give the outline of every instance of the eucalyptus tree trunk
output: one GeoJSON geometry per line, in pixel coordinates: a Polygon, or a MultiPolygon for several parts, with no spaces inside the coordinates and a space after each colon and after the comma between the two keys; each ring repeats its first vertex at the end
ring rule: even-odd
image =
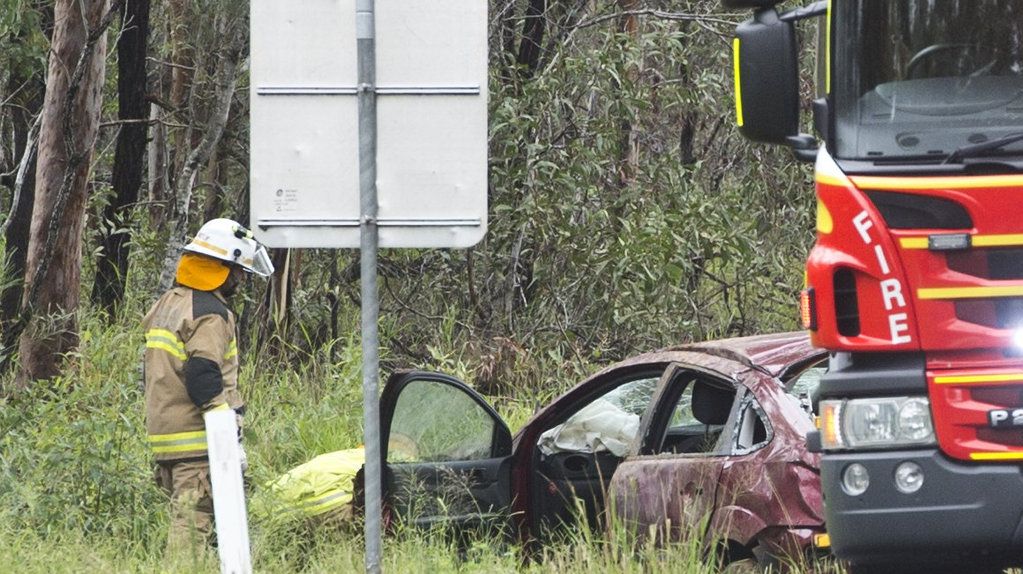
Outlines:
{"type": "Polygon", "coordinates": [[[532,77],[536,71],[541,59],[544,39],[547,26],[547,14],[548,4],[547,0],[529,0],[523,21],[522,30],[522,38],[520,42],[517,60],[521,73],[526,77],[532,77]]]}
{"type": "Polygon", "coordinates": [[[200,5],[189,0],[168,0],[166,7],[168,14],[168,39],[170,63],[168,93],[170,107],[168,116],[179,126],[167,129],[167,175],[168,185],[165,189],[163,218],[158,229],[162,230],[173,216],[177,177],[181,174],[188,155],[194,146],[194,127],[189,116],[189,107],[193,104],[190,95],[198,79],[198,68],[197,63],[201,63],[203,54],[214,46],[205,46],[195,50],[190,41],[196,34],[195,23],[191,19],[199,16],[191,7],[200,5]]]}
{"type": "MultiPolygon", "coordinates": [[[[639,157],[638,133],[628,115],[623,113],[620,123],[620,148],[621,152],[619,174],[619,183],[622,188],[630,187],[635,181],[638,169],[639,157]]],[[[620,31],[628,37],[630,42],[634,42],[639,36],[638,17],[632,13],[639,8],[639,0],[619,0],[621,10],[625,13],[620,22],[620,31]]],[[[629,85],[622,87],[622,91],[632,89],[636,83],[640,81],[641,66],[636,63],[630,63],[627,68],[626,79],[629,85]]]]}
{"type": "Polygon", "coordinates": [[[25,327],[19,342],[19,371],[14,385],[23,389],[31,380],[51,378],[59,374],[59,364],[62,357],[78,345],[76,314],[79,304],[82,257],[82,235],[93,146],[97,134],[105,69],[106,30],[114,16],[114,11],[107,11],[108,0],[58,0],[55,5],[55,26],[50,53],[39,141],[35,199],[26,264],[27,269],[21,322],[25,327]]]}
{"type": "Polygon", "coordinates": [[[244,55],[244,22],[218,14],[216,26],[218,34],[229,39],[219,54],[215,82],[215,97],[204,134],[197,147],[189,153],[176,180],[172,214],[169,222],[170,232],[168,246],[162,266],[159,287],[161,291],[168,289],[173,285],[178,259],[185,244],[189,227],[189,216],[192,194],[200,168],[206,164],[221,138],[228,119],[237,82],[236,72],[244,55]]]}
{"type": "Polygon", "coordinates": [[[123,122],[118,133],[112,176],[114,196],[104,209],[103,217],[107,232],[100,240],[102,249],[97,256],[97,267],[92,294],[93,301],[113,316],[124,297],[128,268],[130,220],[126,219],[132,206],[137,201],[143,178],[143,169],[146,159],[147,124],[150,106],[146,100],[146,60],[150,13],[150,0],[126,0],[122,12],[122,30],[118,42],[118,117],[123,122]]]}

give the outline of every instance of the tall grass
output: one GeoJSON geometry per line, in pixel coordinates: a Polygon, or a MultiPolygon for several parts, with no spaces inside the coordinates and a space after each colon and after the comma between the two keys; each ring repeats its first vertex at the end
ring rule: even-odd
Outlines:
{"type": "MultiPolygon", "coordinates": [[[[134,301],[112,327],[87,312],[83,315],[81,350],[69,357],[64,377],[0,403],[0,570],[31,573],[72,572],[216,572],[219,564],[212,554],[163,561],[162,552],[167,526],[167,499],[153,482],[153,466],[145,441],[139,362],[142,340],[138,326],[143,305],[134,301]]],[[[357,446],[362,440],[361,356],[355,316],[346,318],[349,336],[333,342],[335,362],[325,361],[326,351],[309,360],[288,364],[248,347],[240,380],[249,405],[244,433],[254,491],[249,501],[256,507],[265,493],[260,487],[292,467],[322,453],[357,446]]],[[[526,560],[520,548],[492,537],[457,545],[444,535],[400,528],[385,540],[384,569],[391,572],[645,572],[701,573],[717,571],[715,566],[693,542],[658,546],[625,544],[622,526],[612,524],[610,534],[577,527],[526,560]]],[[[251,527],[254,567],[259,572],[348,572],[362,570],[363,550],[360,529],[328,530],[284,517],[253,513],[251,527]]],[[[547,397],[506,395],[495,400],[502,414],[517,427],[531,415],[534,406],[573,383],[574,373],[545,391],[547,397]]],[[[479,359],[452,338],[449,347],[433,350],[435,365],[414,365],[454,371],[469,379],[479,359]]],[[[538,371],[565,372],[564,363],[532,365],[538,371]]]]}

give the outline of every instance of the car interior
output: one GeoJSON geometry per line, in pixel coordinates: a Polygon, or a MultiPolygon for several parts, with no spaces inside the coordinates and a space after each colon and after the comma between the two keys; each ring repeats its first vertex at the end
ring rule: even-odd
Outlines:
{"type": "Polygon", "coordinates": [[[688,383],[680,396],[669,424],[665,430],[660,446],[655,452],[679,454],[688,453],[712,453],[718,451],[718,445],[722,432],[730,414],[735,397],[735,390],[723,388],[709,383],[701,379],[695,379],[688,383]]]}
{"type": "Polygon", "coordinates": [[[640,418],[650,401],[664,368],[662,366],[655,371],[635,373],[611,383],[578,409],[565,415],[564,421],[542,434],[534,453],[533,467],[541,479],[534,481],[531,494],[537,524],[533,531],[544,539],[561,526],[574,523],[582,516],[593,527],[597,526],[605,504],[605,493],[615,470],[624,457],[624,451],[617,454],[603,447],[604,442],[592,432],[582,433],[591,439],[573,449],[564,448],[551,453],[550,442],[543,437],[555,431],[563,431],[585,417],[587,407],[603,399],[620,409],[619,415],[634,418],[635,424],[630,427],[638,430],[640,418]]]}
{"type": "MultiPolygon", "coordinates": [[[[535,512],[540,527],[534,531],[542,533],[551,531],[552,527],[574,523],[581,514],[591,526],[597,526],[605,504],[605,495],[613,473],[624,457],[607,450],[586,448],[549,453],[537,447],[533,466],[543,479],[534,482],[533,497],[535,512]]],[[[673,407],[657,409],[672,414],[659,431],[659,446],[651,454],[709,454],[723,451],[722,435],[735,401],[736,388],[700,374],[680,370],[667,385],[661,403],[673,407]]],[[[654,394],[657,378],[647,377],[623,383],[597,398],[614,398],[616,394],[633,389],[640,395],[648,393],[640,408],[634,404],[626,406],[638,419],[644,412],[654,394]]],[[[756,426],[750,422],[750,440],[756,440],[756,426]]],[[[572,424],[575,413],[567,418],[565,426],[572,424]]],[[[760,423],[760,435],[764,424],[760,423]]]]}

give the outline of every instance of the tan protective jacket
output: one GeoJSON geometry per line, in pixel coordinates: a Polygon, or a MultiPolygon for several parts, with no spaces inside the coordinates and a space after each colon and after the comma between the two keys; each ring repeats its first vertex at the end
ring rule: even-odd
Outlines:
{"type": "Polygon", "coordinates": [[[203,413],[212,409],[231,408],[241,414],[244,408],[238,389],[238,355],[235,334],[235,319],[219,292],[200,291],[179,285],[165,293],[153,306],[143,321],[146,343],[144,359],[147,431],[149,443],[158,461],[207,457],[207,445],[203,413]]]}

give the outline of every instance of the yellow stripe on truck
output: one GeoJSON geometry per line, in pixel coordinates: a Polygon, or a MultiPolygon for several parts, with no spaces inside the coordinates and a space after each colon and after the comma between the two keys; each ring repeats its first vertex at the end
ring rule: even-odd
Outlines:
{"type": "Polygon", "coordinates": [[[823,234],[830,234],[833,230],[834,226],[832,217],[825,204],[818,199],[817,202],[816,230],[823,234]]]}
{"type": "Polygon", "coordinates": [[[1013,246],[1018,246],[1023,245],[1023,234],[1006,234],[1002,235],[977,235],[972,237],[971,242],[974,247],[990,247],[1013,246]]]}
{"type": "Polygon", "coordinates": [[[929,249],[929,241],[927,237],[904,237],[899,240],[900,244],[903,249],[929,249]]]}
{"type": "Polygon", "coordinates": [[[740,74],[740,42],[739,38],[733,38],[733,57],[735,96],[737,125],[741,128],[744,124],[742,102],[740,74]]]}
{"type": "Polygon", "coordinates": [[[1003,373],[980,375],[955,375],[937,376],[933,379],[935,384],[973,384],[996,383],[1018,381],[1023,381],[1023,372],[1017,373],[1003,373]]]}
{"type": "Polygon", "coordinates": [[[979,452],[975,453],[970,453],[970,458],[973,460],[983,461],[1000,460],[1023,460],[1023,452],[979,452]]]}
{"type": "Polygon", "coordinates": [[[923,300],[946,299],[996,298],[1009,297],[1019,297],[1023,296],[1023,286],[994,286],[990,287],[963,287],[941,288],[924,288],[918,289],[917,294],[918,298],[923,300]]]}
{"type": "Polygon", "coordinates": [[[1013,187],[1023,186],[1023,176],[1017,175],[995,175],[993,176],[968,176],[906,177],[868,176],[851,176],[850,178],[859,189],[865,189],[887,191],[950,189],[971,189],[1013,187]]]}
{"type": "MultiPolygon", "coordinates": [[[[974,235],[970,236],[970,243],[972,247],[996,247],[1023,246],[1023,234],[994,234],[990,235],[974,235]]],[[[921,236],[919,237],[903,237],[899,239],[900,246],[905,249],[929,249],[928,236],[921,236]]]]}

